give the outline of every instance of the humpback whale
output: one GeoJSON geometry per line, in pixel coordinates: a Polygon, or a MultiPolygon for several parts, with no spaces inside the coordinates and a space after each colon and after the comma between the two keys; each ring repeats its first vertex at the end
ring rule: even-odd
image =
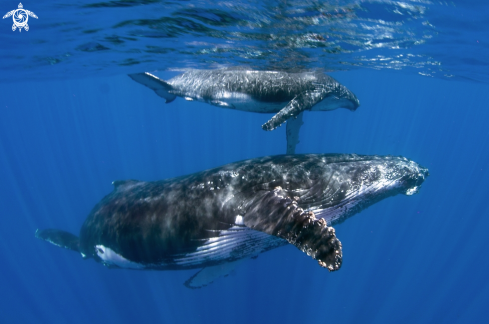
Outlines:
{"type": "Polygon", "coordinates": [[[325,111],[343,108],[355,111],[360,103],[356,96],[333,78],[318,71],[312,72],[291,73],[275,71],[257,71],[233,68],[214,70],[190,70],[167,81],[162,80],[148,72],[129,75],[133,80],[146,86],[153,90],[168,103],[172,102],[177,96],[190,100],[200,101],[219,107],[259,113],[277,113],[261,127],[265,130],[271,131],[287,121],[286,133],[287,139],[287,154],[293,154],[299,138],[299,131],[302,124],[302,114],[304,110],[325,111]]]}
{"type": "Polygon", "coordinates": [[[92,209],[81,228],[79,237],[65,231],[54,229],[36,230],[36,237],[65,248],[81,253],[83,258],[91,258],[110,268],[125,268],[143,270],[170,270],[204,268],[185,283],[192,288],[203,286],[219,276],[215,269],[230,271],[232,262],[251,257],[283,245],[292,244],[330,271],[338,270],[342,263],[342,246],[335,233],[334,226],[382,199],[399,194],[411,195],[417,192],[428,175],[427,169],[403,157],[344,154],[307,154],[270,156],[233,163],[213,169],[162,181],[149,182],[130,180],[113,182],[114,189],[92,209]]]}

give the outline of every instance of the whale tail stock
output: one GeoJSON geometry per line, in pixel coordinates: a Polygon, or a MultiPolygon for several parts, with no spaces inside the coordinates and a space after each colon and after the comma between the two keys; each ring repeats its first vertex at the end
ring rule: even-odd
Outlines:
{"type": "Polygon", "coordinates": [[[72,234],[65,231],[54,229],[49,229],[41,230],[37,229],[34,237],[41,239],[57,246],[75,251],[80,253],[79,244],[79,238],[72,234]]]}
{"type": "Polygon", "coordinates": [[[165,81],[149,73],[145,72],[143,73],[129,74],[129,77],[135,81],[146,86],[151,89],[154,90],[157,95],[165,99],[167,104],[175,100],[176,96],[170,92],[173,89],[172,86],[165,81]]]}

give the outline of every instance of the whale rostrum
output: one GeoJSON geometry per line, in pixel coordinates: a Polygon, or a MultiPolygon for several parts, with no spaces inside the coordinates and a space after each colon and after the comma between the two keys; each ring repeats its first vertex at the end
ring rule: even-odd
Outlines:
{"type": "Polygon", "coordinates": [[[218,107],[258,113],[276,113],[273,117],[261,126],[265,130],[273,130],[287,121],[287,154],[295,154],[295,148],[298,142],[300,128],[302,124],[302,114],[305,110],[320,111],[327,111],[339,108],[345,108],[353,111],[357,109],[360,103],[356,96],[349,90],[333,78],[319,71],[295,73],[291,73],[276,71],[257,71],[238,68],[228,68],[216,70],[190,70],[166,81],[162,80],[148,72],[128,75],[134,80],[146,86],[153,90],[168,103],[172,102],[177,96],[183,98],[207,103],[218,107]],[[297,117],[300,121],[294,122],[297,117]]]}
{"type": "Polygon", "coordinates": [[[137,180],[115,181],[113,191],[102,199],[92,210],[81,228],[79,237],[61,230],[52,229],[38,230],[35,236],[58,246],[80,252],[84,258],[92,258],[110,268],[169,270],[205,268],[186,283],[190,288],[207,284],[202,278],[212,277],[209,273],[223,265],[244,259],[283,245],[292,244],[330,271],[337,271],[342,265],[342,246],[336,235],[334,226],[382,199],[399,194],[411,195],[417,192],[428,175],[428,170],[403,157],[344,154],[308,154],[271,156],[233,163],[217,168],[163,181],[146,182],[137,180]]]}

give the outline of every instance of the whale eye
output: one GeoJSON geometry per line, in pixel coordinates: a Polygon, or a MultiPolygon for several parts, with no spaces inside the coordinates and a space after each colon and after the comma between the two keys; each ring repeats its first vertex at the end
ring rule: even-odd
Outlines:
{"type": "Polygon", "coordinates": [[[101,248],[100,247],[96,247],[97,252],[101,254],[104,254],[104,250],[101,248]]]}
{"type": "Polygon", "coordinates": [[[320,178],[321,176],[321,169],[319,167],[315,166],[311,168],[309,172],[309,178],[312,180],[316,180],[320,178]]]}

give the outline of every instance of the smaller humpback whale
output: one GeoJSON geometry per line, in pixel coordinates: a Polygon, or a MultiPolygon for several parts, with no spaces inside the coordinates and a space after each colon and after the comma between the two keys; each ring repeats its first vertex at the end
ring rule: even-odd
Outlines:
{"type": "Polygon", "coordinates": [[[85,258],[91,258],[111,268],[170,270],[204,268],[186,282],[186,286],[193,288],[204,286],[231,269],[233,262],[258,255],[263,252],[290,243],[331,271],[338,270],[342,263],[342,247],[332,227],[380,200],[398,194],[415,194],[428,175],[428,170],[403,157],[381,156],[366,156],[351,154],[309,154],[305,155],[285,155],[259,158],[230,164],[206,171],[163,181],[147,182],[132,180],[113,182],[114,190],[106,196],[93,208],[81,228],[79,237],[61,230],[54,229],[36,230],[36,237],[61,247],[79,252],[85,258]]]}
{"type": "Polygon", "coordinates": [[[304,110],[321,111],[327,111],[339,108],[346,108],[355,112],[360,103],[356,96],[333,78],[317,71],[313,72],[291,73],[275,71],[257,71],[233,68],[214,70],[190,70],[167,81],[162,80],[147,72],[128,75],[134,80],[146,86],[153,90],[168,103],[172,102],[177,96],[190,100],[205,102],[219,107],[259,113],[277,113],[261,127],[265,130],[273,130],[287,120],[287,154],[293,154],[299,137],[299,131],[302,124],[302,114],[304,110]]]}

